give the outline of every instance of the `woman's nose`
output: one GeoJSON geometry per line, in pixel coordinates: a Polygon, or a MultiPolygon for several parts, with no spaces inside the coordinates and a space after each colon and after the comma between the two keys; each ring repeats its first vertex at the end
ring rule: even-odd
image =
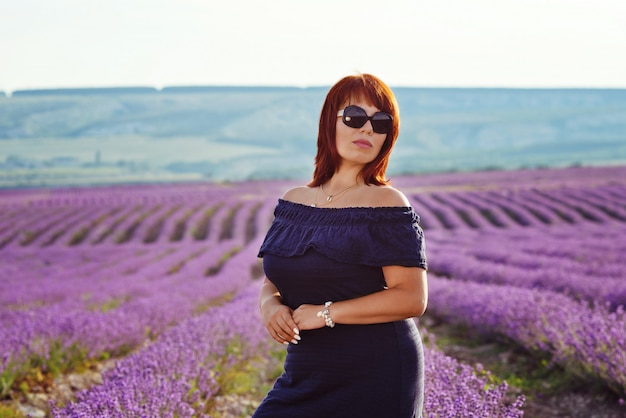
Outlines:
{"type": "Polygon", "coordinates": [[[365,124],[361,127],[361,131],[370,134],[368,135],[372,135],[373,131],[373,127],[371,123],[371,120],[367,120],[365,124]]]}

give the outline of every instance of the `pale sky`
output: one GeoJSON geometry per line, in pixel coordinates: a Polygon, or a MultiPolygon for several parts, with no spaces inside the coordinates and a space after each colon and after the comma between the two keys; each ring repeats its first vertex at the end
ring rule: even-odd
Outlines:
{"type": "Polygon", "coordinates": [[[0,0],[0,90],[8,92],[20,89],[78,87],[205,85],[242,85],[329,86],[344,76],[358,72],[374,73],[392,86],[511,87],[626,87],[626,0],[307,0],[0,0]]]}

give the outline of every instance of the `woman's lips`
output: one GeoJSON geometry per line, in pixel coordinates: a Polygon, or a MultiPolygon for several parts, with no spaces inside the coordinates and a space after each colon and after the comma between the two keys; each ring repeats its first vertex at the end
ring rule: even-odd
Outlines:
{"type": "Polygon", "coordinates": [[[368,141],[363,139],[353,141],[353,142],[357,147],[362,148],[372,148],[372,144],[368,141]]]}

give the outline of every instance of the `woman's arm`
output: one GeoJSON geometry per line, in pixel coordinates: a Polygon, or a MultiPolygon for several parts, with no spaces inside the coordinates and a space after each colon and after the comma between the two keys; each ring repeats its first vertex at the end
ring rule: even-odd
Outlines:
{"type": "MultiPolygon", "coordinates": [[[[334,302],[329,309],[331,319],[336,323],[343,324],[368,324],[394,321],[423,315],[425,311],[428,299],[427,274],[425,270],[417,267],[385,266],[383,271],[387,285],[387,289],[361,297],[349,300],[334,302]]],[[[293,312],[293,318],[300,329],[311,329],[320,328],[326,325],[323,317],[318,317],[317,313],[324,309],[324,305],[302,305],[293,312]]]]}
{"type": "Polygon", "coordinates": [[[292,310],[287,306],[282,304],[280,294],[275,286],[269,279],[265,278],[259,296],[259,306],[263,323],[271,337],[280,343],[287,344],[290,342],[296,344],[300,339],[299,330],[292,316],[292,310]]]}

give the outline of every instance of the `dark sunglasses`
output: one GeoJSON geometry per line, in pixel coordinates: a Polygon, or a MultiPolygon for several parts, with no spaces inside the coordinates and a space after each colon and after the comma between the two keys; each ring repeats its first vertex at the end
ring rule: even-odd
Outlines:
{"type": "Polygon", "coordinates": [[[368,116],[366,112],[363,108],[354,105],[350,105],[336,113],[338,117],[341,116],[344,124],[353,128],[360,128],[365,125],[368,120],[370,121],[374,132],[381,134],[387,134],[391,129],[393,118],[390,114],[383,112],[376,112],[373,116],[368,116]]]}

